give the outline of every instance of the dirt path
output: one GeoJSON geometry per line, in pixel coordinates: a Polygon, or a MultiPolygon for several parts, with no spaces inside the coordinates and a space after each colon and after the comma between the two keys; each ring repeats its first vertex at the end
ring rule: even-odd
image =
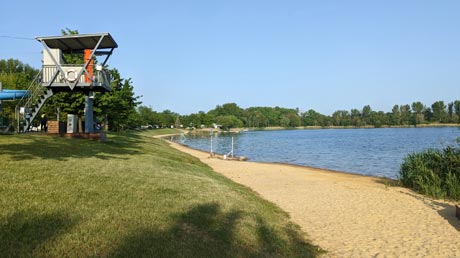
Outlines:
{"type": "Polygon", "coordinates": [[[327,257],[460,257],[460,224],[456,218],[453,204],[442,201],[430,200],[403,188],[385,186],[378,178],[360,176],[289,165],[231,161],[209,158],[209,154],[172,143],[174,148],[197,157],[215,170],[236,182],[247,186],[257,192],[264,198],[275,203],[290,214],[293,221],[299,224],[313,242],[328,251],[327,257]]]}

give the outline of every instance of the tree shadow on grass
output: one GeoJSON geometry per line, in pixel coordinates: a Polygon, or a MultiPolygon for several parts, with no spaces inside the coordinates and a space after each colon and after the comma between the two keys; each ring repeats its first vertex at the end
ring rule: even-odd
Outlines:
{"type": "Polygon", "coordinates": [[[281,229],[271,227],[262,218],[256,218],[255,241],[249,241],[238,236],[244,229],[239,223],[243,220],[247,221],[250,216],[236,210],[225,212],[215,203],[197,205],[185,213],[174,216],[174,225],[163,230],[140,230],[125,238],[119,247],[111,253],[109,257],[207,257],[220,257],[224,258],[237,257],[315,257],[318,253],[318,248],[307,242],[301,234],[299,229],[291,224],[281,229]]]}
{"type": "Polygon", "coordinates": [[[62,213],[42,214],[36,214],[23,211],[22,212],[18,212],[6,218],[0,218],[0,254],[4,257],[33,257],[35,252],[47,252],[43,249],[46,243],[51,241],[60,235],[65,233],[77,223],[77,219],[73,219],[67,215],[62,213]]]}
{"type": "Polygon", "coordinates": [[[116,136],[106,142],[101,142],[84,139],[71,139],[57,136],[37,135],[28,135],[23,137],[15,136],[11,136],[13,140],[17,139],[17,142],[0,142],[0,154],[4,154],[11,155],[12,159],[19,161],[39,158],[57,160],[64,160],[70,158],[78,158],[93,157],[101,159],[122,159],[121,155],[134,155],[141,152],[136,147],[142,142],[135,136],[116,136]]]}

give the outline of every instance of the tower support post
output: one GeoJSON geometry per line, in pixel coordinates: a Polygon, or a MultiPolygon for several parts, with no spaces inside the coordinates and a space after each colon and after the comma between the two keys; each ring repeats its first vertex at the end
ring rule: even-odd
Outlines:
{"type": "Polygon", "coordinates": [[[93,98],[91,93],[85,96],[85,133],[94,133],[94,128],[93,109],[93,98]]]}

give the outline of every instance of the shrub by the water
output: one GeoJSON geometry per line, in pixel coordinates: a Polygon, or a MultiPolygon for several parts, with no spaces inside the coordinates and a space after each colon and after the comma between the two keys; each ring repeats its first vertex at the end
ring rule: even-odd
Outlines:
{"type": "Polygon", "coordinates": [[[436,198],[447,198],[456,200],[460,200],[460,137],[454,145],[450,145],[441,150],[429,149],[419,153],[408,154],[405,158],[401,166],[399,178],[402,184],[419,192],[436,198]]]}

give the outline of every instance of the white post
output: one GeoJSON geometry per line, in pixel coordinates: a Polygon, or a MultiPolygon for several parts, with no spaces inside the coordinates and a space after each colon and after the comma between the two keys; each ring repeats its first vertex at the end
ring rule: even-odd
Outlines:
{"type": "Polygon", "coordinates": [[[211,133],[210,142],[211,146],[210,153],[212,157],[213,151],[213,138],[211,133]]]}
{"type": "Polygon", "coordinates": [[[213,137],[212,139],[213,131],[211,127],[210,130],[210,155],[212,158],[213,154],[213,145],[212,147],[213,143],[213,137]]]}
{"type": "Polygon", "coordinates": [[[232,136],[231,141],[232,139],[231,144],[231,157],[234,157],[234,139],[232,136]]]}

